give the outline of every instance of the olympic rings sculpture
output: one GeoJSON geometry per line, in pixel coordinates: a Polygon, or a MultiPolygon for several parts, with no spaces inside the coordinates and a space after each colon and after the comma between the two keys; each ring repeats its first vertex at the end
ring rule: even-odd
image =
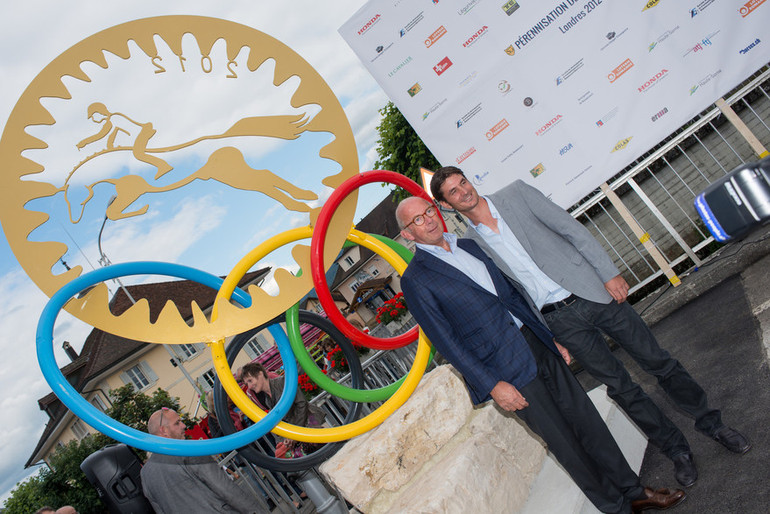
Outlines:
{"type": "MultiPolygon", "coordinates": [[[[357,188],[373,182],[391,182],[415,195],[431,200],[417,184],[404,176],[390,171],[374,170],[352,177],[335,190],[319,214],[316,226],[289,230],[271,238],[256,247],[239,261],[224,280],[202,271],[176,264],[153,262],[140,262],[117,264],[90,272],[69,282],[53,295],[41,314],[36,339],[38,360],[44,376],[56,395],[72,412],[94,428],[123,443],[152,452],[173,455],[195,456],[222,453],[244,447],[271,431],[277,435],[299,441],[313,443],[336,443],[359,435],[377,426],[405,402],[416,388],[432,358],[433,350],[425,335],[416,327],[405,334],[386,339],[373,337],[358,330],[347,321],[332,300],[324,272],[323,252],[328,228],[333,214],[342,201],[357,188]],[[53,351],[53,328],[59,312],[72,297],[95,284],[127,275],[158,274],[188,279],[218,290],[212,313],[212,322],[217,316],[219,301],[234,301],[247,308],[251,302],[249,295],[236,287],[238,282],[252,266],[272,251],[288,243],[311,237],[311,273],[316,293],[329,318],[326,330],[338,343],[346,337],[372,349],[393,349],[402,347],[418,339],[416,355],[410,371],[398,382],[377,390],[361,390],[361,366],[353,356],[347,356],[354,374],[352,389],[344,387],[322,374],[307,352],[299,333],[300,313],[297,305],[289,309],[285,318],[289,337],[277,326],[278,318],[256,329],[268,328],[274,337],[284,366],[285,387],[277,406],[267,414],[252,402],[235,381],[230,365],[239,347],[225,353],[225,338],[234,334],[224,334],[216,341],[208,343],[218,378],[215,399],[217,408],[226,410],[226,400],[219,386],[255,424],[247,429],[214,439],[193,441],[179,441],[146,434],[111,419],[85,400],[67,381],[57,366],[53,351]],[[280,421],[290,409],[298,388],[298,370],[295,356],[312,380],[331,394],[353,402],[386,401],[363,419],[356,420],[361,405],[351,407],[343,425],[329,428],[310,428],[287,424],[280,421]]],[[[346,238],[350,243],[364,246],[382,257],[401,275],[412,255],[406,248],[385,237],[366,234],[352,228],[346,238]]],[[[329,457],[340,445],[325,445],[330,449],[318,457],[329,457]]],[[[229,416],[219,416],[228,433],[235,429],[228,426],[229,416]]],[[[263,467],[279,470],[274,462],[263,467]]],[[[303,469],[289,464],[283,468],[303,469]]]]}

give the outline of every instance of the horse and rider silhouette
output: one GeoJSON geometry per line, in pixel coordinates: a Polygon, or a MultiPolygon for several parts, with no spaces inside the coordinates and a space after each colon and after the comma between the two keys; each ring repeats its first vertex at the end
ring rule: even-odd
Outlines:
{"type": "Polygon", "coordinates": [[[126,210],[139,198],[148,193],[160,193],[183,187],[197,179],[204,180],[212,179],[235,188],[263,193],[276,200],[290,211],[309,212],[312,208],[302,201],[317,200],[317,195],[308,190],[302,189],[266,169],[254,169],[246,161],[241,151],[233,146],[221,147],[212,152],[205,164],[187,176],[168,184],[161,184],[156,182],[174,169],[168,162],[157,155],[187,148],[203,141],[248,136],[274,137],[289,140],[297,139],[305,129],[309,119],[304,114],[243,117],[221,134],[206,135],[175,145],[163,147],[149,147],[150,139],[157,133],[151,122],[141,123],[122,113],[109,111],[105,104],[96,101],[87,108],[88,119],[101,126],[98,131],[77,143],[77,150],[106,139],[105,147],[93,153],[73,167],[59,191],[64,191],[71,222],[78,223],[83,215],[86,205],[94,195],[94,187],[102,182],[114,185],[116,198],[107,208],[107,215],[111,221],[144,214],[150,206],[146,205],[134,210],[126,210]],[[71,202],[72,177],[86,163],[107,154],[129,150],[134,158],[157,169],[153,179],[149,182],[139,175],[130,174],[115,178],[105,178],[87,185],[87,198],[79,204],[80,210],[76,220],[74,206],[71,202]],[[116,145],[117,136],[134,140],[130,145],[116,145]]]}

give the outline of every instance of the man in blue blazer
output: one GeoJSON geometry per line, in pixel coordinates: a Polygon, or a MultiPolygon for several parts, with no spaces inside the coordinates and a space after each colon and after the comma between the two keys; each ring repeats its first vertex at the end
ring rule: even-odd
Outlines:
{"type": "Polygon", "coordinates": [[[533,187],[519,180],[491,195],[482,197],[459,169],[451,166],[439,169],[431,179],[431,192],[442,205],[456,210],[468,218],[470,225],[465,236],[475,240],[507,276],[521,284],[530,295],[559,342],[563,344],[591,375],[607,385],[609,394],[656,446],[674,462],[676,479],[684,486],[693,485],[698,475],[689,444],[684,435],[631,377],[621,361],[613,355],[604,339],[603,333],[608,334],[636,360],[644,370],[653,375],[674,403],[695,418],[695,427],[736,453],[742,454],[749,450],[750,444],[740,433],[722,423],[720,411],[709,406],[705,392],[680,363],[661,347],[643,320],[626,301],[629,286],[602,247],[579,222],[533,187]]]}
{"type": "Polygon", "coordinates": [[[664,509],[679,503],[685,496],[683,491],[642,487],[637,476],[629,466],[602,419],[566,364],[570,355],[553,340],[553,335],[541,321],[530,300],[513,282],[506,278],[476,243],[443,232],[436,206],[421,198],[413,197],[400,202],[396,214],[402,236],[417,243],[415,255],[401,279],[401,285],[410,311],[437,350],[462,374],[474,405],[492,399],[503,409],[514,413],[545,441],[549,449],[584,493],[600,511],[609,513],[636,512],[649,508],[664,509]]]}

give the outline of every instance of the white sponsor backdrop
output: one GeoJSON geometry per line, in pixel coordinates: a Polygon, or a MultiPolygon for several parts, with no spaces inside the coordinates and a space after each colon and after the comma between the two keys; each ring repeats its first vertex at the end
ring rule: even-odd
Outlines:
{"type": "Polygon", "coordinates": [[[544,1],[464,0],[371,0],[338,30],[442,164],[460,166],[483,193],[491,193],[519,178],[536,186],[565,208],[573,204],[715,101],[770,60],[770,0],[731,1],[725,0],[590,0],[544,1]]]}

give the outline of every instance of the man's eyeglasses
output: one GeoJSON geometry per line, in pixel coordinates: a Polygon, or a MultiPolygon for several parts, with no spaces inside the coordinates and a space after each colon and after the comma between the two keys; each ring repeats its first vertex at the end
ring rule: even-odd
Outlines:
{"type": "Polygon", "coordinates": [[[411,222],[404,226],[405,230],[409,225],[414,224],[415,226],[419,226],[423,225],[427,217],[433,217],[436,215],[437,211],[435,206],[430,206],[421,214],[413,218],[411,222]]]}

